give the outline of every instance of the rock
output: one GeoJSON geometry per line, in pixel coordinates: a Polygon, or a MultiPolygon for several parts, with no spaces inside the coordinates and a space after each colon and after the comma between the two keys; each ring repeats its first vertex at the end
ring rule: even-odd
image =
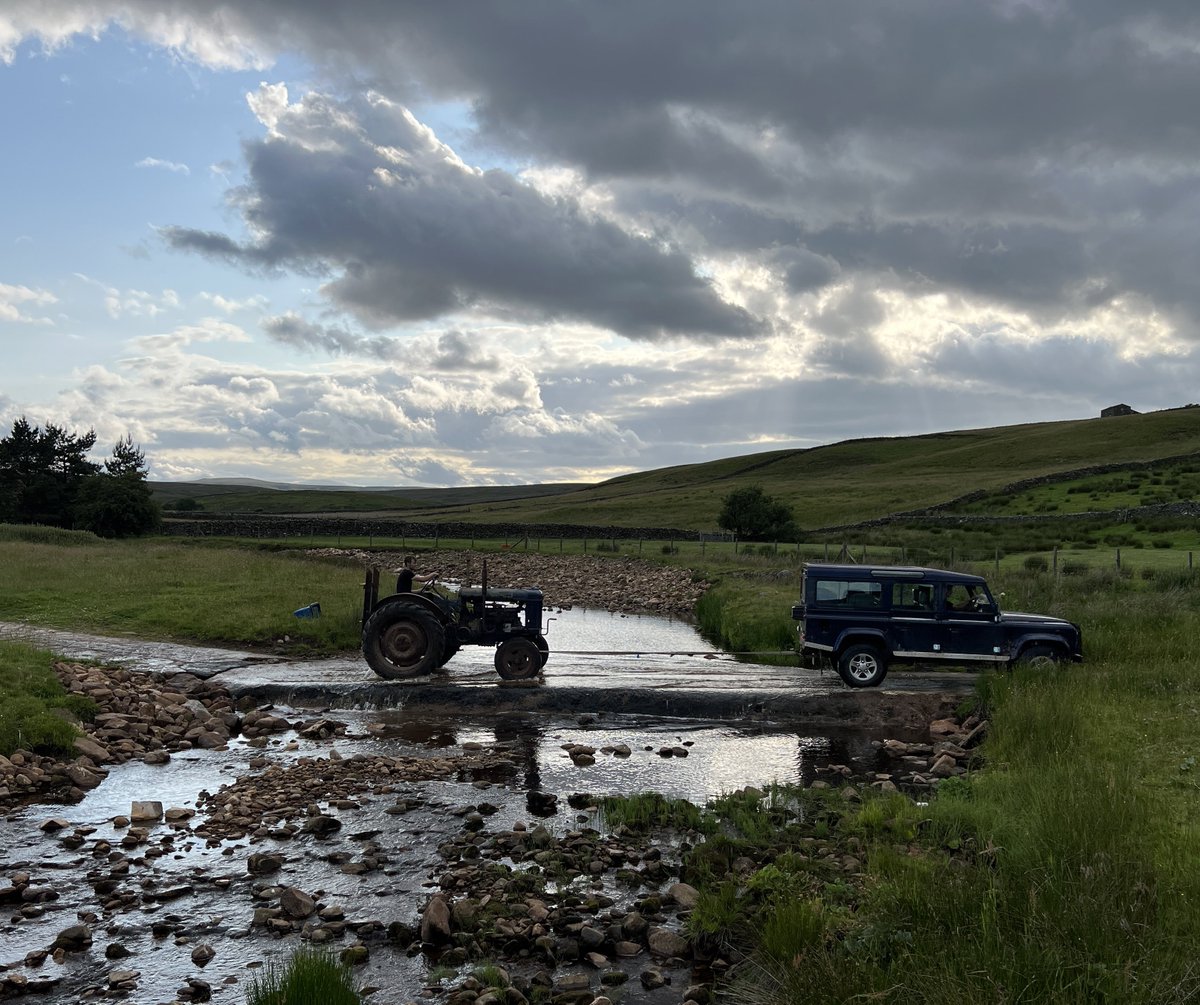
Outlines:
{"type": "Polygon", "coordinates": [[[260,876],[272,874],[280,869],[284,863],[284,856],[274,853],[252,853],[247,860],[247,870],[250,875],[260,876]]]}
{"type": "Polygon", "coordinates": [[[112,761],[112,756],[107,747],[101,745],[91,738],[87,736],[76,738],[74,742],[74,748],[96,764],[104,764],[112,761]]]}
{"type": "Polygon", "coordinates": [[[300,919],[307,918],[316,911],[316,902],[311,896],[298,888],[290,887],[283,891],[280,897],[280,906],[284,913],[293,918],[300,919]]]}
{"type": "Polygon", "coordinates": [[[367,962],[369,958],[369,950],[367,946],[360,944],[347,947],[340,955],[340,959],[343,964],[350,966],[354,966],[363,964],[367,962]]]}
{"type": "Polygon", "coordinates": [[[307,819],[302,829],[305,833],[309,833],[319,838],[328,837],[341,829],[342,825],[341,821],[335,817],[322,814],[307,819]]]}
{"type": "MultiPolygon", "coordinates": [[[[104,776],[99,773],[75,762],[66,768],[67,777],[80,789],[89,790],[94,788],[102,783],[104,776]]],[[[17,776],[19,781],[22,776],[17,776]]]]}
{"type": "Polygon", "coordinates": [[[420,937],[423,942],[435,945],[443,944],[451,941],[451,911],[444,896],[437,894],[432,897],[422,916],[420,928],[420,937]]]}
{"type": "Polygon", "coordinates": [[[614,945],[614,952],[618,957],[629,958],[639,955],[641,951],[641,946],[636,943],[628,941],[617,941],[614,945]]]}
{"type": "Polygon", "coordinates": [[[669,982],[667,978],[660,969],[650,968],[640,973],[640,980],[643,986],[648,990],[654,990],[662,987],[669,982]]]}
{"type": "Polygon", "coordinates": [[[195,947],[191,954],[191,958],[194,964],[201,967],[205,966],[215,957],[216,952],[210,945],[202,944],[195,947]]]}
{"type": "Polygon", "coordinates": [[[40,825],[40,830],[46,833],[56,833],[70,826],[69,821],[61,818],[52,818],[47,820],[40,825]]]}
{"type": "Polygon", "coordinates": [[[68,952],[82,952],[92,945],[92,936],[89,928],[84,925],[73,925],[59,932],[51,946],[51,950],[62,949],[68,952]]]}
{"type": "Polygon", "coordinates": [[[131,822],[154,822],[160,820],[163,815],[163,804],[159,801],[134,801],[131,806],[130,818],[131,822]]]}
{"type": "Polygon", "coordinates": [[[671,930],[661,927],[653,927],[648,932],[647,943],[650,950],[654,955],[662,957],[678,957],[683,956],[689,951],[689,944],[687,940],[671,930]]]}
{"type": "Polygon", "coordinates": [[[694,887],[684,883],[677,883],[668,888],[667,895],[683,910],[691,910],[695,908],[700,893],[694,887]]]}
{"type": "Polygon", "coordinates": [[[590,979],[587,974],[568,974],[558,978],[554,983],[554,990],[556,994],[590,990],[590,979]]]}
{"type": "Polygon", "coordinates": [[[132,955],[131,951],[121,943],[113,942],[108,945],[105,950],[105,955],[107,959],[114,960],[127,958],[132,955]]]}
{"type": "Polygon", "coordinates": [[[933,763],[930,768],[931,773],[940,778],[948,777],[957,773],[957,763],[954,758],[947,754],[941,754],[933,763]]]}

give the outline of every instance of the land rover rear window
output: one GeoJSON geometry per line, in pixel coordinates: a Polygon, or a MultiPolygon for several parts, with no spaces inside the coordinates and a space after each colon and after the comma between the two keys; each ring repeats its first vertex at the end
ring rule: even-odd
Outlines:
{"type": "Polygon", "coordinates": [[[818,579],[815,584],[814,603],[826,607],[842,607],[852,609],[875,608],[880,607],[881,583],[870,581],[822,580],[818,579]]]}

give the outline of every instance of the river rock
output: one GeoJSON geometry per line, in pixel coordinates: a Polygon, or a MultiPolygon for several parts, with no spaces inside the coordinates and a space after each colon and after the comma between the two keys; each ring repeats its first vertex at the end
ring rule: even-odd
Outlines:
{"type": "Polygon", "coordinates": [[[699,897],[699,892],[693,887],[683,882],[674,884],[668,888],[667,895],[683,910],[694,910],[699,897]]]}
{"type": "Polygon", "coordinates": [[[131,806],[130,818],[131,822],[154,822],[160,820],[163,815],[163,806],[161,801],[134,801],[131,806]]]}
{"type": "Polygon", "coordinates": [[[648,990],[654,990],[662,987],[668,983],[668,979],[658,968],[649,968],[640,973],[640,980],[643,986],[648,990]]]}
{"type": "Polygon", "coordinates": [[[73,925],[59,932],[51,946],[52,950],[61,949],[69,953],[82,952],[92,945],[92,936],[89,928],[84,925],[73,925]]]}
{"type": "Polygon", "coordinates": [[[215,957],[216,953],[214,949],[208,944],[202,944],[195,947],[191,954],[191,958],[194,964],[201,967],[205,966],[215,957]]]}
{"type": "Polygon", "coordinates": [[[423,942],[435,945],[443,944],[451,940],[451,911],[444,896],[437,894],[432,897],[422,916],[420,928],[420,937],[423,942]]]}
{"type": "Polygon", "coordinates": [[[87,757],[96,764],[108,763],[113,759],[109,749],[89,737],[84,736],[75,739],[73,745],[79,753],[87,757]]]}
{"type": "Polygon", "coordinates": [[[309,917],[316,911],[316,902],[310,895],[295,887],[289,887],[284,890],[280,897],[280,906],[284,912],[292,918],[301,919],[309,917]]]}
{"type": "MultiPolygon", "coordinates": [[[[98,772],[78,763],[73,763],[66,768],[66,775],[79,789],[90,790],[100,785],[104,777],[98,772]]],[[[19,780],[23,776],[17,776],[19,780]]]]}
{"type": "Polygon", "coordinates": [[[279,870],[284,865],[284,859],[282,855],[274,853],[251,853],[247,859],[247,870],[250,875],[261,876],[269,875],[279,870]]]}
{"type": "Polygon", "coordinates": [[[651,952],[657,956],[666,957],[678,957],[683,956],[688,952],[689,944],[687,940],[671,930],[661,927],[650,928],[647,938],[647,943],[651,952]]]}

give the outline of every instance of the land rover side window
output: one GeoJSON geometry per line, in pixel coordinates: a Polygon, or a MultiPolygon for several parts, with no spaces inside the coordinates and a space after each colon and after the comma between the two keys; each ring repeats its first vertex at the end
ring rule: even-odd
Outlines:
{"type": "Polygon", "coordinates": [[[989,598],[984,588],[979,585],[970,585],[954,584],[946,587],[945,596],[945,609],[952,612],[959,612],[978,611],[989,605],[989,598]]]}
{"type": "Polygon", "coordinates": [[[897,582],[892,584],[892,598],[891,605],[893,611],[922,612],[932,613],[934,609],[933,586],[923,583],[897,582]]]}
{"type": "Polygon", "coordinates": [[[880,583],[868,581],[859,582],[840,580],[817,580],[815,587],[815,603],[823,607],[829,607],[855,609],[877,609],[880,605],[882,588],[880,583]]]}

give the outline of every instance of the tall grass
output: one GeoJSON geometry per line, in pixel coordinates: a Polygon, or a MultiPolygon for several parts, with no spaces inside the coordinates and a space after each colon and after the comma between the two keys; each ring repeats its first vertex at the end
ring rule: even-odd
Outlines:
{"type": "Polygon", "coordinates": [[[102,540],[90,531],[66,530],[61,528],[32,524],[12,524],[0,523],[0,541],[21,541],[44,544],[73,545],[92,545],[97,544],[102,540]]]}
{"type": "Polygon", "coordinates": [[[353,976],[349,967],[337,961],[329,952],[305,947],[296,951],[290,959],[282,965],[270,960],[264,972],[249,979],[246,990],[246,1005],[360,1005],[362,998],[354,986],[353,976]]]}
{"type": "Polygon", "coordinates": [[[869,836],[868,874],[852,916],[834,916],[814,940],[810,914],[769,918],[760,926],[758,951],[736,996],[749,1003],[873,1001],[946,1003],[987,1002],[1146,1003],[1193,1001],[1200,995],[1200,973],[1193,950],[1200,933],[1200,826],[1196,723],[1200,670],[1194,655],[1200,615],[1194,590],[1151,590],[1115,577],[1055,583],[1049,576],[1004,584],[1010,590],[1082,622],[1088,662],[1049,674],[1022,672],[991,678],[980,699],[992,718],[986,769],[945,788],[927,808],[912,804],[875,815],[868,805],[857,817],[891,820],[890,828],[872,830],[847,817],[839,826],[869,836]]]}

